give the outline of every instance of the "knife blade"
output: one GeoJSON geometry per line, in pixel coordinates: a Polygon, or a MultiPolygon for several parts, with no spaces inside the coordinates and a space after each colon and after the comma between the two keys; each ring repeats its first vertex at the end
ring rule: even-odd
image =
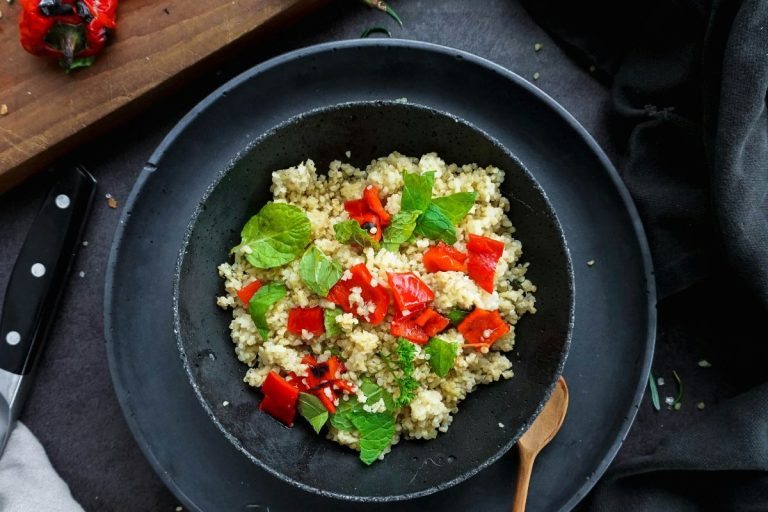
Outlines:
{"type": "Polygon", "coordinates": [[[0,456],[20,412],[34,376],[34,370],[53,320],[82,236],[96,187],[96,181],[84,167],[76,166],[62,170],[60,179],[53,185],[35,219],[14,265],[7,287],[0,320],[0,456]]]}

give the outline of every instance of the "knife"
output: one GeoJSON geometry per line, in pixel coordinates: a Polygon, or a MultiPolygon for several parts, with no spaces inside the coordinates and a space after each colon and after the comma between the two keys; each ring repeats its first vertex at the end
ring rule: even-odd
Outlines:
{"type": "Polygon", "coordinates": [[[35,367],[53,319],[79,245],[96,188],[96,181],[84,167],[77,166],[64,169],[59,180],[54,184],[35,219],[15,263],[7,287],[0,320],[0,455],[4,449],[31,385],[35,367]]]}

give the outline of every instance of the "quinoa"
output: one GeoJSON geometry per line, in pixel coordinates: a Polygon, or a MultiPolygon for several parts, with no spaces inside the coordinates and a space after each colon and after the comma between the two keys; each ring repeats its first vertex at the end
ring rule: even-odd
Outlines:
{"type": "MultiPolygon", "coordinates": [[[[521,262],[522,244],[512,237],[515,230],[508,216],[509,202],[499,191],[505,172],[493,166],[447,164],[433,152],[413,159],[396,152],[373,161],[363,170],[341,161],[331,162],[327,174],[318,174],[312,159],[273,173],[271,190],[275,202],[290,203],[302,209],[310,221],[312,238],[316,246],[346,269],[363,262],[379,284],[387,283],[387,272],[414,272],[435,292],[433,308],[445,316],[452,308],[497,310],[512,329],[488,349],[463,348],[458,352],[453,367],[444,378],[432,372],[424,346],[416,345],[413,375],[419,386],[412,401],[396,411],[396,432],[393,444],[402,439],[432,439],[448,429],[461,401],[479,385],[513,377],[512,365],[506,354],[515,344],[515,325],[525,313],[535,313],[535,285],[526,279],[527,263],[521,262]],[[343,202],[360,198],[366,185],[377,185],[386,201],[384,207],[392,216],[400,211],[404,169],[412,173],[435,172],[433,196],[442,196],[460,192],[477,192],[477,198],[473,207],[456,228],[457,241],[453,247],[465,252],[468,233],[485,236],[503,242],[504,250],[496,269],[494,292],[489,294],[462,272],[427,272],[422,263],[422,254],[436,242],[420,237],[402,246],[399,253],[338,243],[333,227],[336,223],[349,220],[343,202]]],[[[244,258],[245,246],[233,253],[234,260],[218,267],[226,293],[216,299],[222,309],[231,309],[230,332],[238,359],[247,366],[243,381],[259,388],[269,372],[307,376],[308,367],[300,361],[308,353],[324,361],[333,353],[340,354],[345,362],[344,379],[358,386],[366,376],[393,395],[398,392],[397,383],[379,354],[395,353],[398,339],[389,332],[392,309],[380,325],[371,325],[364,320],[367,306],[354,288],[349,296],[359,314],[344,313],[335,317],[341,333],[329,339],[325,334],[298,336],[287,331],[288,312],[291,308],[320,306],[333,309],[334,305],[312,293],[300,277],[298,259],[282,267],[265,270],[253,268],[244,258]],[[286,296],[272,307],[267,318],[271,334],[263,342],[246,307],[238,298],[235,292],[255,280],[283,282],[288,290],[286,296]]],[[[329,425],[327,438],[359,450],[357,432],[339,431],[329,425]]],[[[461,345],[465,340],[453,326],[439,335],[441,339],[461,345]]],[[[370,413],[380,411],[385,404],[379,402],[365,406],[370,413]]]]}

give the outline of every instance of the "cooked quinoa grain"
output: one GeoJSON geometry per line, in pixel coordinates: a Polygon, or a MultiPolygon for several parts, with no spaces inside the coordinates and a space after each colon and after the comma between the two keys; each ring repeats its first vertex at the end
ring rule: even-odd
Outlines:
{"type": "MultiPolygon", "coordinates": [[[[332,162],[326,175],[318,172],[312,159],[273,173],[271,189],[275,202],[295,205],[305,213],[311,223],[311,238],[315,246],[344,269],[343,281],[355,264],[365,263],[376,285],[387,286],[387,272],[414,272],[434,293],[433,309],[445,316],[454,308],[496,310],[512,329],[489,348],[459,348],[452,368],[441,378],[432,369],[424,346],[415,344],[412,378],[419,384],[410,403],[396,410],[396,427],[393,444],[402,439],[431,439],[448,429],[461,401],[479,385],[513,377],[512,365],[506,354],[515,344],[515,325],[525,313],[535,313],[535,285],[526,279],[527,263],[522,262],[523,249],[521,243],[513,238],[514,228],[507,215],[509,204],[499,191],[505,172],[495,167],[447,164],[433,153],[414,158],[395,153],[373,161],[363,170],[339,161],[332,162]],[[403,171],[414,173],[435,172],[433,198],[460,192],[477,192],[475,204],[457,226],[455,248],[465,253],[468,234],[482,235],[504,243],[503,253],[496,267],[494,292],[488,294],[463,272],[427,272],[422,262],[423,252],[437,242],[426,238],[418,238],[401,246],[398,252],[340,243],[335,237],[334,224],[350,220],[343,202],[361,198],[366,185],[375,185],[379,188],[385,210],[393,216],[400,211],[403,187],[403,171]]],[[[289,310],[296,307],[333,309],[337,306],[313,293],[300,278],[299,258],[281,267],[266,270],[254,268],[245,259],[246,245],[233,254],[234,260],[218,267],[226,293],[216,299],[219,307],[232,311],[230,330],[238,359],[247,366],[243,380],[253,387],[260,387],[271,370],[283,376],[291,372],[306,377],[309,368],[301,360],[307,354],[314,354],[318,361],[325,361],[333,354],[340,354],[346,368],[343,379],[359,387],[366,376],[395,397],[400,389],[380,354],[395,354],[399,340],[390,333],[393,307],[380,325],[372,325],[361,318],[369,306],[355,289],[351,290],[350,301],[356,301],[358,315],[343,312],[334,318],[341,333],[329,338],[324,334],[294,335],[287,328],[289,310]],[[246,306],[238,298],[237,291],[256,280],[263,282],[281,282],[288,291],[268,312],[269,337],[263,341],[246,306]]],[[[354,431],[340,431],[329,425],[327,437],[341,444],[359,450],[359,435],[354,431]]],[[[451,326],[438,336],[443,340],[461,345],[466,342],[457,329],[451,326]]],[[[386,409],[383,401],[364,405],[365,411],[373,413],[386,409]]],[[[360,391],[356,396],[343,396],[338,402],[353,400],[365,403],[366,397],[360,391]]]]}

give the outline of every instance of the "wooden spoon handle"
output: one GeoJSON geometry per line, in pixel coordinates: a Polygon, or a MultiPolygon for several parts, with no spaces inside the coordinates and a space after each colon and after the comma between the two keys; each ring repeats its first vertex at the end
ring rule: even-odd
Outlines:
{"type": "Polygon", "coordinates": [[[524,512],[525,510],[529,485],[532,472],[533,465],[536,455],[520,449],[520,464],[517,479],[514,501],[510,512],[524,512]]]}

